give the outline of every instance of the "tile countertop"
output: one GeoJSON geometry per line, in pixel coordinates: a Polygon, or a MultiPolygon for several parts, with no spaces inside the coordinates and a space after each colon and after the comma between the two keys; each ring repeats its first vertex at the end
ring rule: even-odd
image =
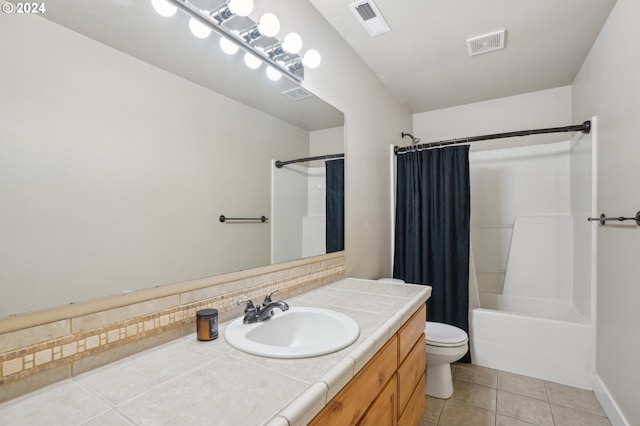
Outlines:
{"type": "Polygon", "coordinates": [[[254,356],[237,350],[228,345],[223,337],[227,323],[220,324],[220,338],[209,342],[199,342],[193,334],[53,385],[0,405],[0,424],[13,425],[61,424],[68,425],[263,425],[276,426],[303,425],[313,418],[326,404],[373,356],[400,327],[431,296],[431,287],[346,278],[286,300],[290,306],[312,306],[329,308],[349,315],[359,324],[361,331],[358,340],[349,347],[325,356],[302,359],[276,359],[254,356]]]}

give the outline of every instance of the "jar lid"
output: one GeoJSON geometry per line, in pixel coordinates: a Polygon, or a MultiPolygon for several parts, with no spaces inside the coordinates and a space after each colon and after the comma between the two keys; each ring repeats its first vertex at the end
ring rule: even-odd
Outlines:
{"type": "Polygon", "coordinates": [[[204,309],[196,312],[196,314],[197,318],[204,317],[208,317],[215,316],[218,314],[218,310],[216,309],[204,309]]]}

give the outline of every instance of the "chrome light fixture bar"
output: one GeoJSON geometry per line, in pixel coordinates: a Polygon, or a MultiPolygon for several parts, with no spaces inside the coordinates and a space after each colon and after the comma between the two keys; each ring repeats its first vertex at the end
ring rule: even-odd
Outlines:
{"type": "MultiPolygon", "coordinates": [[[[226,2],[217,9],[212,11],[202,10],[186,0],[163,0],[167,3],[172,4],[197,22],[208,28],[237,47],[245,51],[245,55],[252,55],[272,68],[266,72],[273,81],[279,79],[278,72],[298,84],[304,80],[304,62],[309,62],[308,67],[313,68],[319,65],[320,59],[319,53],[312,48],[306,53],[304,59],[299,54],[287,52],[282,45],[291,34],[287,35],[284,42],[274,37],[262,33],[259,28],[259,24],[247,17],[242,18],[252,22],[245,29],[239,32],[227,28],[224,24],[237,15],[229,10],[229,2],[226,2]],[[257,47],[258,41],[264,38],[265,40],[274,39],[267,47],[257,47]],[[275,74],[277,78],[271,78],[275,74]]],[[[245,61],[248,66],[252,58],[245,57],[245,61]]],[[[297,41],[301,44],[299,36],[295,35],[297,41]]],[[[270,15],[277,20],[275,16],[270,15]]]]}

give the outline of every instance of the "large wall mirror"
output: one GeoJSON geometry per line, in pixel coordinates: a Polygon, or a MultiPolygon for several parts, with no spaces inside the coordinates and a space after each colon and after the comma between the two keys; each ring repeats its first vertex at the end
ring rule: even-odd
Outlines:
{"type": "MultiPolygon", "coordinates": [[[[241,55],[229,56],[220,51],[216,35],[202,41],[190,35],[187,16],[162,17],[154,11],[149,0],[124,2],[117,0],[60,0],[47,3],[44,15],[1,14],[0,39],[6,40],[0,60],[0,113],[3,123],[0,130],[0,318],[271,264],[324,253],[325,246],[308,235],[322,235],[322,192],[312,190],[322,187],[322,163],[305,163],[274,173],[273,161],[343,152],[343,114],[314,95],[297,100],[282,93],[302,94],[304,90],[285,78],[274,82],[265,77],[264,67],[253,71],[244,66],[241,55]],[[268,222],[219,222],[220,217],[269,217],[268,222]],[[298,222],[292,229],[282,225],[298,222]]],[[[200,0],[200,8],[214,8],[221,0],[200,0]]]]}

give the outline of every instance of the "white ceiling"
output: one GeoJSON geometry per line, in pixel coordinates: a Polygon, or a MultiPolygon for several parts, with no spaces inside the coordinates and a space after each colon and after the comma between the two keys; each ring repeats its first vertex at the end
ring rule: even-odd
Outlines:
{"type": "MultiPolygon", "coordinates": [[[[392,31],[371,38],[347,6],[355,0],[308,0],[315,7],[364,60],[398,99],[416,113],[570,85],[614,5],[616,0],[374,0],[392,31]],[[467,55],[466,38],[506,28],[506,49],[471,57],[467,55]]],[[[47,4],[46,18],[149,63],[310,130],[333,126],[342,119],[338,111],[322,112],[327,105],[318,99],[292,103],[278,94],[292,85],[284,80],[275,85],[243,66],[240,55],[231,58],[219,52],[211,39],[204,42],[195,39],[186,31],[187,17],[162,18],[153,12],[149,0],[65,0],[47,4]],[[302,109],[303,103],[311,106],[309,110],[302,109]]],[[[279,16],[287,14],[287,0],[255,0],[257,11],[274,9],[279,16]]],[[[212,8],[223,0],[192,0],[202,8],[212,8]]],[[[305,25],[309,16],[286,17],[285,23],[305,25]]]]}
{"type": "Polygon", "coordinates": [[[416,113],[564,86],[571,84],[614,5],[616,0],[374,0],[392,31],[371,38],[347,6],[356,0],[309,0],[373,70],[399,101],[409,106],[412,112],[416,113]],[[505,28],[507,32],[505,49],[471,57],[467,54],[466,39],[505,28]]]}

